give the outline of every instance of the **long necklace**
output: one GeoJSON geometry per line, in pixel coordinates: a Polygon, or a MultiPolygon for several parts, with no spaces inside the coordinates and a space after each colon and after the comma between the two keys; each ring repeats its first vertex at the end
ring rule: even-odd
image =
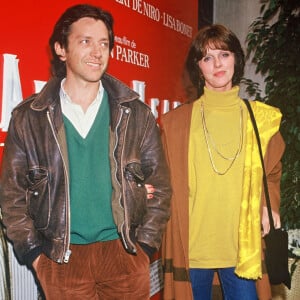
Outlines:
{"type": "Polygon", "coordinates": [[[233,165],[233,164],[241,152],[243,144],[243,110],[241,104],[240,107],[240,127],[239,144],[237,149],[235,153],[232,157],[227,157],[221,153],[218,149],[207,128],[207,127],[204,110],[204,105],[202,101],[201,103],[200,110],[201,112],[202,124],[205,140],[207,146],[210,162],[215,173],[219,175],[224,175],[230,170],[233,165]],[[214,161],[213,158],[211,147],[209,141],[211,142],[213,148],[218,155],[225,160],[230,161],[230,162],[227,168],[222,172],[218,170],[214,161]]]}

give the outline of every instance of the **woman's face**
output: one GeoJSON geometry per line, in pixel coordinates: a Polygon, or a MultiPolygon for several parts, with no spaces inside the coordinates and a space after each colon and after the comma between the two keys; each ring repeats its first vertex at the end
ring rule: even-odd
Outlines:
{"type": "Polygon", "coordinates": [[[208,48],[206,54],[198,63],[201,72],[203,76],[205,81],[205,85],[208,89],[218,91],[229,91],[232,87],[232,80],[234,72],[234,66],[235,60],[234,53],[226,50],[216,49],[212,49],[208,48]]]}

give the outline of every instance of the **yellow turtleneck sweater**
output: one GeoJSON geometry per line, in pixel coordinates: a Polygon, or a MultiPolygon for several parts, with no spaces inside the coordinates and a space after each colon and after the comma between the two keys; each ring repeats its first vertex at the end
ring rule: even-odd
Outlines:
{"type": "Polygon", "coordinates": [[[204,88],[204,95],[194,103],[193,108],[190,132],[189,153],[189,254],[190,268],[212,268],[233,267],[237,264],[239,222],[243,180],[243,172],[245,156],[245,143],[246,109],[243,102],[238,95],[239,90],[237,86],[229,91],[223,92],[217,92],[204,88]],[[201,111],[202,107],[207,130],[207,141],[205,138],[201,111]],[[241,151],[230,167],[232,160],[226,160],[219,155],[229,158],[234,157],[238,150],[241,145],[241,151]],[[224,173],[228,169],[224,176],[216,173],[224,173]],[[242,142],[239,134],[243,135],[242,142]]]}

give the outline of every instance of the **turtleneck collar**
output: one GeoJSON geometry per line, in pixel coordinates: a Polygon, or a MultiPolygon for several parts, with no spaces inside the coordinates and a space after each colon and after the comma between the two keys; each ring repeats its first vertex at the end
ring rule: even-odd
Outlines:
{"type": "Polygon", "coordinates": [[[204,94],[200,97],[201,101],[203,101],[204,105],[208,106],[221,107],[228,107],[236,105],[240,103],[239,90],[239,86],[234,86],[231,90],[222,92],[211,90],[204,87],[204,94]]]}

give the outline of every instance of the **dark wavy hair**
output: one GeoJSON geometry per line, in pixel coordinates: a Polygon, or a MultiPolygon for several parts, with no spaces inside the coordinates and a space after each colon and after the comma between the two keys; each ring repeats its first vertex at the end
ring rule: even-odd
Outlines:
{"type": "Polygon", "coordinates": [[[56,23],[54,27],[53,32],[49,40],[49,44],[52,56],[51,67],[52,75],[63,79],[66,75],[66,67],[65,62],[61,60],[57,54],[56,54],[54,45],[57,41],[60,45],[60,46],[66,49],[68,48],[68,37],[70,33],[70,29],[72,24],[80,19],[85,17],[89,17],[94,19],[103,21],[107,28],[109,36],[109,50],[111,51],[114,45],[113,18],[110,12],[104,10],[98,7],[86,4],[80,4],[71,7],[66,10],[61,16],[56,23]]]}
{"type": "Polygon", "coordinates": [[[190,79],[192,83],[197,89],[198,95],[199,97],[203,94],[204,90],[205,81],[198,64],[199,61],[206,55],[208,48],[215,49],[220,49],[232,52],[235,58],[234,74],[232,80],[232,85],[238,85],[240,82],[244,72],[245,60],[244,52],[238,39],[234,33],[230,30],[224,26],[219,24],[215,24],[206,26],[200,29],[194,38],[189,49],[186,61],[186,69],[188,73],[190,79]]]}

